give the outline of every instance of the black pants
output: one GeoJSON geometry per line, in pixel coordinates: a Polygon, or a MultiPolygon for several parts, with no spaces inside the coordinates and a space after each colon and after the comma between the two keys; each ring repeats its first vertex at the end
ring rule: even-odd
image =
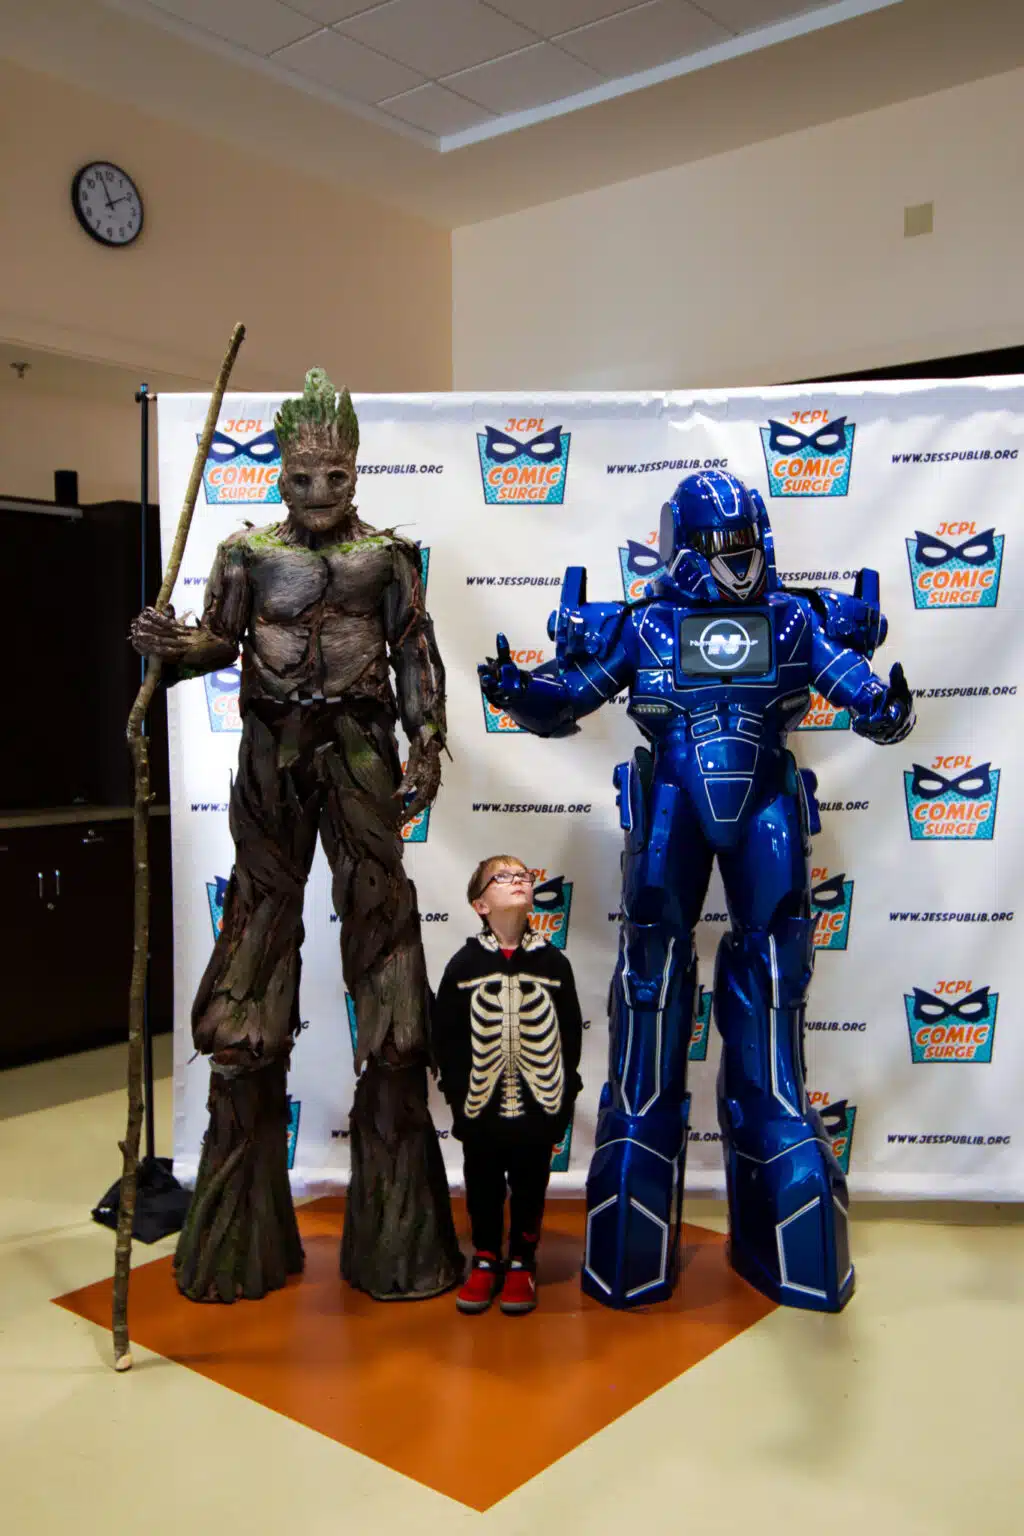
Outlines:
{"type": "Polygon", "coordinates": [[[467,1204],[474,1250],[501,1255],[506,1194],[510,1196],[509,1258],[532,1264],[540,1232],[546,1192],[550,1174],[551,1146],[544,1144],[508,1146],[487,1139],[466,1137],[464,1141],[464,1172],[467,1204]]]}

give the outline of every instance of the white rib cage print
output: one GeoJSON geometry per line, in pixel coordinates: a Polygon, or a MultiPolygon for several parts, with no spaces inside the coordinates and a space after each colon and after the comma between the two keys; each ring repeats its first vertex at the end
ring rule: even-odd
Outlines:
{"type": "Polygon", "coordinates": [[[464,1113],[469,1120],[479,1116],[501,1084],[499,1117],[513,1119],[525,1113],[521,1083],[525,1081],[540,1108],[551,1115],[561,1108],[564,1090],[564,1070],[557,1016],[551,992],[561,982],[529,976],[493,973],[473,981],[458,983],[460,989],[471,991],[470,1005],[472,1060],[469,1086],[464,1113]]]}

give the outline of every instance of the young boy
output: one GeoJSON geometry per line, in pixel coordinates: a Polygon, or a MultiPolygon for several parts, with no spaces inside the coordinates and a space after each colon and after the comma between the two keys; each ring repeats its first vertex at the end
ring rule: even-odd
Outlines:
{"type": "Polygon", "coordinates": [[[483,932],[466,942],[447,965],[437,996],[433,1019],[433,1045],[440,1072],[440,1086],[453,1111],[453,1134],[463,1141],[465,1185],[474,1251],[472,1268],[455,1301],[464,1313],[485,1312],[500,1288],[500,1310],[512,1314],[529,1312],[536,1306],[535,1259],[553,1148],[565,1133],[581,1083],[577,1072],[582,1042],[582,1020],[571,967],[564,954],[530,931],[528,921],[533,902],[533,876],[520,859],[500,854],[481,861],[468,884],[467,898],[483,922],[483,932]],[[506,1193],[510,1195],[509,1261],[502,1278],[501,1254],[506,1193]]]}

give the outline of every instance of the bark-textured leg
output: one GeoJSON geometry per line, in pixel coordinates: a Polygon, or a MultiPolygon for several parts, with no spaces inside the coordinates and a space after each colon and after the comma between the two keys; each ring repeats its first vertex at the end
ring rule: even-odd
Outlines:
{"type": "Polygon", "coordinates": [[[286,1075],[292,1040],[299,1027],[298,1004],[303,891],[313,855],[321,789],[299,760],[301,713],[285,709],[264,718],[254,709],[245,715],[238,771],[231,796],[230,821],[237,854],[224,907],[223,927],[193,1004],[193,1035],[197,1049],[213,1055],[209,1103],[210,1115],[192,1204],[175,1255],[178,1288],[192,1299],[231,1302],[239,1295],[252,1299],[284,1284],[287,1276],[302,1270],[302,1255],[288,1181],[286,1075]]]}
{"type": "Polygon", "coordinates": [[[321,832],[333,873],[333,900],[340,920],[343,973],[356,1008],[358,1078],[351,1120],[351,1169],[341,1253],[341,1272],[349,1283],[379,1299],[409,1299],[439,1294],[459,1281],[462,1270],[442,1156],[427,1104],[428,990],[414,889],[402,864],[401,808],[393,793],[401,779],[393,739],[384,724],[347,716],[338,716],[336,744],[321,753],[320,768],[329,783],[321,832]]]}
{"type": "Polygon", "coordinates": [[[232,1302],[238,1298],[256,1299],[284,1285],[288,1276],[302,1271],[303,1255],[289,1185],[287,1159],[287,1057],[272,1058],[256,1069],[212,1064],[209,1100],[210,1120],[203,1147],[196,1187],[175,1255],[175,1276],[180,1291],[192,1300],[232,1302]]]}

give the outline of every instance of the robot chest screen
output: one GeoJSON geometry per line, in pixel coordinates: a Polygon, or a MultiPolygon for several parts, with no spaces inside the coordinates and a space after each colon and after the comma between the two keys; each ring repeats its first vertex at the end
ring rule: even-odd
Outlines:
{"type": "Polygon", "coordinates": [[[717,679],[749,679],[765,677],[772,672],[774,664],[772,626],[764,613],[742,612],[683,613],[678,616],[677,644],[675,650],[676,686],[685,686],[717,679]]]}

